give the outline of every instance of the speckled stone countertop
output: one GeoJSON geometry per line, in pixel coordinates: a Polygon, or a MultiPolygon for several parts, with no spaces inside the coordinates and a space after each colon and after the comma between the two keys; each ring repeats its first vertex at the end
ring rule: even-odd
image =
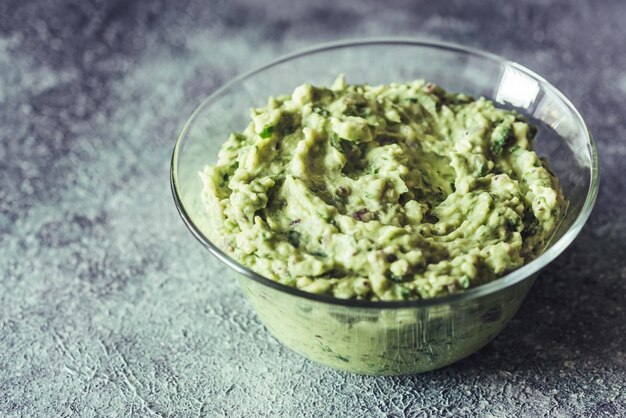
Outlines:
{"type": "Polygon", "coordinates": [[[0,12],[0,416],[231,416],[235,417],[426,416],[626,416],[626,186],[623,163],[626,158],[626,4],[620,0],[606,1],[434,2],[341,2],[187,1],[45,2],[2,0],[0,12]],[[289,51],[325,41],[378,35],[418,36],[451,41],[489,50],[527,65],[555,84],[580,108],[599,144],[603,180],[596,209],[577,241],[542,274],[516,318],[495,341],[475,355],[442,370],[412,377],[377,378],[348,375],[318,366],[285,349],[264,330],[230,276],[189,234],[174,209],[168,182],[170,153],[177,133],[200,100],[234,75],[289,51]]]}

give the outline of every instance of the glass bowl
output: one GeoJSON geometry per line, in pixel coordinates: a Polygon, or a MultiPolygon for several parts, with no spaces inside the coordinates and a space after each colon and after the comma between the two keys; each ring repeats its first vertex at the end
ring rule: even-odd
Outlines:
{"type": "Polygon", "coordinates": [[[400,39],[377,39],[327,44],[285,57],[234,79],[216,91],[197,108],[184,127],[175,145],[171,168],[171,184],[176,205],[183,220],[195,237],[215,256],[231,268],[241,287],[261,320],[277,339],[296,352],[312,360],[336,369],[371,375],[394,375],[418,373],[448,365],[473,353],[492,340],[515,314],[540,270],[558,256],[573,240],[586,222],[595,201],[599,180],[598,161],[594,141],[579,113],[566,97],[544,79],[518,64],[488,53],[446,43],[400,39]],[[289,94],[299,84],[330,85],[338,73],[344,73],[351,84],[361,83],[378,84],[422,78],[438,84],[451,91],[490,98],[502,107],[515,109],[529,117],[539,128],[535,143],[538,153],[547,157],[570,203],[566,216],[545,251],[533,261],[497,280],[460,293],[428,300],[380,302],[335,299],[328,296],[313,294],[279,284],[252,271],[231,258],[209,239],[207,216],[200,199],[202,183],[198,174],[206,164],[214,164],[219,149],[230,133],[243,131],[249,120],[249,108],[263,106],[270,95],[289,94]]]}

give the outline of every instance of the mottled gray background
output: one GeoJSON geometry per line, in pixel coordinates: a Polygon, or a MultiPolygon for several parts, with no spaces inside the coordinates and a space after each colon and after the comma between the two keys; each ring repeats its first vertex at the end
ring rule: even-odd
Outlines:
{"type": "Polygon", "coordinates": [[[363,416],[626,416],[626,216],[625,212],[626,8],[624,1],[574,1],[396,2],[282,1],[123,1],[100,3],[89,1],[1,1],[0,14],[0,416],[277,416],[294,417],[363,416]],[[578,240],[543,273],[517,317],[495,341],[475,355],[448,368],[415,377],[375,378],[342,374],[306,361],[282,347],[263,329],[229,275],[188,233],[174,209],[168,185],[169,158],[177,132],[200,100],[232,76],[286,52],[323,41],[376,35],[410,35],[446,40],[486,49],[523,63],[551,80],[580,108],[599,144],[604,179],[596,209],[578,240]]]}

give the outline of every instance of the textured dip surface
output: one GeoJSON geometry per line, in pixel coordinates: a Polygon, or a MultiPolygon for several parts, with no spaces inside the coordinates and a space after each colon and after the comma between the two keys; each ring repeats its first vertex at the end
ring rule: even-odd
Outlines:
{"type": "Polygon", "coordinates": [[[341,75],[330,88],[302,84],[289,95],[269,99],[266,107],[251,109],[252,120],[243,133],[233,133],[221,148],[216,166],[207,166],[201,176],[204,183],[203,198],[215,232],[213,239],[243,264],[276,281],[308,291],[346,299],[399,300],[428,298],[456,292],[491,280],[528,262],[540,251],[561,220],[566,204],[556,178],[533,150],[532,141],[535,130],[519,113],[496,108],[491,100],[450,93],[425,80],[376,86],[347,84],[341,75]]]}

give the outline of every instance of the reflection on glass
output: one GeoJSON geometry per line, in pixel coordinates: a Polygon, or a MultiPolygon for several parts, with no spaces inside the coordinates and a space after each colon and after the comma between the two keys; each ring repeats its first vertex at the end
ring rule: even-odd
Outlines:
{"type": "Polygon", "coordinates": [[[507,103],[517,107],[528,108],[533,102],[539,92],[539,86],[537,82],[515,68],[511,67],[507,67],[502,74],[499,87],[496,94],[495,100],[500,103],[507,103]]]}

